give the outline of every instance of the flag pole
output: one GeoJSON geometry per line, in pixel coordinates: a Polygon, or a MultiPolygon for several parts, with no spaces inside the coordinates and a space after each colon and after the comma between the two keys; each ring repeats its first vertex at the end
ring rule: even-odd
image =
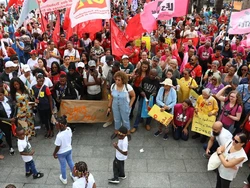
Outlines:
{"type": "MultiPolygon", "coordinates": [[[[38,1],[39,0],[36,0],[38,4],[39,11],[41,18],[41,22],[43,30],[46,31],[46,28],[44,28],[44,24],[42,16],[43,16],[41,11],[40,4],[38,1]]],[[[47,26],[46,25],[46,27],[47,27],[47,26]]]]}

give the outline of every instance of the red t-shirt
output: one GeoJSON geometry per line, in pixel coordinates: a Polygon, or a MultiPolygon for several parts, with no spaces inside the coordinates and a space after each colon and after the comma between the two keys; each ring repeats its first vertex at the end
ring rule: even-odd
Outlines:
{"type": "Polygon", "coordinates": [[[202,75],[202,67],[199,65],[198,65],[193,69],[194,66],[189,63],[188,62],[185,66],[185,70],[186,69],[192,70],[191,74],[192,78],[201,77],[202,75]]]}
{"type": "MultiPolygon", "coordinates": [[[[50,96],[51,95],[51,91],[50,91],[49,87],[46,86],[45,92],[47,96],[50,96]]],[[[36,86],[39,90],[41,87],[37,85],[36,86]]]]}
{"type": "Polygon", "coordinates": [[[66,48],[67,41],[66,40],[62,41],[60,40],[58,43],[58,49],[61,57],[65,56],[64,55],[64,52],[66,48]],[[65,46],[65,48],[59,49],[59,47],[63,47],[61,46],[65,46]]]}
{"type": "Polygon", "coordinates": [[[58,81],[59,83],[60,75],[64,74],[62,75],[66,75],[67,74],[63,71],[61,71],[60,74],[55,75],[50,77],[51,80],[54,86],[58,81]]]}
{"type": "Polygon", "coordinates": [[[194,112],[194,108],[190,107],[187,108],[184,114],[183,111],[182,105],[181,103],[174,105],[174,124],[177,126],[185,126],[188,121],[193,118],[194,112]]]}
{"type": "Polygon", "coordinates": [[[47,41],[43,41],[39,43],[38,52],[40,55],[43,55],[44,52],[47,48],[47,41]]]}

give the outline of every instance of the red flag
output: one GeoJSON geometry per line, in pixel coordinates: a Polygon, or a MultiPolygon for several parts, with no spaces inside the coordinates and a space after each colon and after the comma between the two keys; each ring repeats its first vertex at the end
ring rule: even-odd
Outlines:
{"type": "Polygon", "coordinates": [[[102,28],[102,20],[100,19],[95,19],[97,20],[92,20],[81,23],[77,25],[78,31],[78,35],[81,39],[83,33],[89,33],[91,41],[92,40],[93,40],[96,33],[102,30],[103,26],[102,28]]]}
{"type": "Polygon", "coordinates": [[[60,14],[58,10],[56,14],[57,15],[57,19],[55,27],[53,33],[53,40],[56,44],[59,40],[60,30],[60,14]]]}
{"type": "Polygon", "coordinates": [[[111,39],[112,54],[119,57],[125,54],[127,55],[130,54],[130,50],[125,48],[126,44],[129,41],[126,38],[124,33],[120,30],[112,18],[111,21],[111,39]]]}
{"type": "Polygon", "coordinates": [[[147,32],[146,31],[143,27],[141,23],[141,16],[142,15],[138,14],[132,18],[128,21],[128,24],[125,31],[128,40],[134,40],[141,37],[143,33],[147,32]]]}
{"type": "Polygon", "coordinates": [[[44,33],[46,30],[48,22],[46,18],[44,17],[46,16],[41,15],[41,29],[44,33]]]}
{"type": "Polygon", "coordinates": [[[128,5],[129,7],[132,3],[132,0],[128,0],[128,5]]]}
{"type": "Polygon", "coordinates": [[[5,11],[7,11],[9,7],[13,6],[14,5],[20,4],[21,3],[21,4],[22,6],[22,3],[24,1],[22,0],[9,0],[8,5],[6,7],[5,11]],[[20,2],[21,1],[22,1],[22,2],[20,2]]]}
{"type": "Polygon", "coordinates": [[[73,33],[73,29],[71,27],[71,23],[69,15],[70,13],[70,8],[67,8],[65,13],[65,17],[64,22],[63,29],[66,30],[67,35],[66,36],[68,40],[72,35],[73,33]]]}

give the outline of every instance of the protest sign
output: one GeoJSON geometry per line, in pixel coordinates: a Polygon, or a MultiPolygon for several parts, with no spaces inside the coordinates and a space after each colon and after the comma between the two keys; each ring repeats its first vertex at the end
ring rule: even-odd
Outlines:
{"type": "Polygon", "coordinates": [[[143,37],[142,36],[141,41],[145,41],[146,42],[146,46],[147,50],[149,50],[150,52],[151,46],[150,37],[143,37]]]}
{"type": "Polygon", "coordinates": [[[207,114],[199,113],[194,115],[192,124],[192,128],[191,130],[198,133],[202,134],[209,137],[211,136],[212,127],[216,119],[216,117],[214,116],[208,116],[207,114]]]}
{"type": "Polygon", "coordinates": [[[238,12],[233,12],[230,19],[229,28],[228,33],[231,34],[244,34],[249,33],[250,29],[250,9],[249,9],[238,12]]]}
{"type": "Polygon", "coordinates": [[[168,113],[165,111],[161,112],[160,109],[160,107],[155,104],[151,109],[148,114],[149,115],[154,119],[162,124],[166,126],[168,126],[171,121],[172,121],[173,117],[173,115],[169,113],[168,113]]]}
{"type": "Polygon", "coordinates": [[[192,103],[193,106],[197,105],[196,104],[197,98],[200,96],[192,89],[191,89],[189,94],[189,98],[192,103]]]}
{"type": "Polygon", "coordinates": [[[71,26],[72,28],[76,26],[78,24],[89,20],[100,19],[110,19],[111,17],[110,4],[110,0],[89,0],[85,1],[77,0],[73,0],[72,3],[72,5],[70,11],[71,26]]]}
{"type": "Polygon", "coordinates": [[[106,116],[108,104],[109,101],[105,100],[100,101],[84,100],[62,100],[59,114],[62,115],[66,115],[69,123],[92,123],[111,122],[113,121],[112,112],[108,117],[106,116]]]}
{"type": "Polygon", "coordinates": [[[43,15],[48,12],[53,12],[57,10],[60,10],[66,8],[70,8],[72,5],[72,0],[48,0],[45,2],[40,4],[40,9],[43,15]]]}

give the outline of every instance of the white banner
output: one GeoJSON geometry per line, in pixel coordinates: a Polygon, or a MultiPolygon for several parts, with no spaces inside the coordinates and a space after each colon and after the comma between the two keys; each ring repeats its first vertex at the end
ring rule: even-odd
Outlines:
{"type": "Polygon", "coordinates": [[[40,8],[43,15],[48,12],[54,12],[54,11],[66,8],[70,8],[72,5],[72,0],[48,0],[45,2],[40,4],[40,8]]]}
{"type": "Polygon", "coordinates": [[[78,24],[89,20],[100,19],[110,19],[111,17],[110,4],[110,0],[87,0],[83,2],[80,0],[73,0],[70,12],[71,26],[72,28],[78,24]]]}

